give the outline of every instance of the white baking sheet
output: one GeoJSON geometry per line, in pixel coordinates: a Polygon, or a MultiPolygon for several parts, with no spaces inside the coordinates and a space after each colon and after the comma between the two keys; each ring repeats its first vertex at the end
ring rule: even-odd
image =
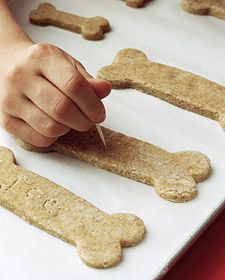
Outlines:
{"type": "MultiPolygon", "coordinates": [[[[225,133],[216,122],[193,113],[185,111],[158,99],[140,93],[134,90],[115,90],[105,101],[108,115],[105,126],[152,143],[170,151],[193,150],[200,151],[208,155],[212,162],[213,172],[209,179],[198,185],[198,196],[192,201],[182,204],[175,204],[159,198],[153,188],[93,167],[85,163],[58,154],[42,154],[30,153],[19,148],[11,136],[0,130],[0,144],[8,147],[13,150],[20,165],[44,176],[68,188],[108,213],[121,212],[131,212],[143,219],[146,225],[147,233],[145,240],[136,247],[123,249],[124,259],[118,266],[111,269],[101,270],[90,268],[81,262],[74,247],[28,224],[6,210],[0,207],[0,280],[28,280],[71,279],[93,280],[130,279],[147,280],[157,278],[165,272],[174,260],[188,245],[222,207],[225,200],[225,133]]],[[[61,9],[86,16],[102,15],[109,19],[113,30],[106,35],[104,40],[94,42],[83,40],[80,35],[50,27],[31,26],[28,21],[29,11],[36,7],[41,1],[15,0],[10,3],[19,21],[34,40],[38,42],[49,42],[66,50],[82,62],[92,74],[96,75],[99,68],[110,63],[118,50],[128,47],[134,47],[145,51],[150,59],[185,69],[225,85],[225,22],[212,17],[193,16],[182,11],[179,0],[155,0],[142,9],[128,8],[122,0],[84,0],[50,1],[61,9]]]]}

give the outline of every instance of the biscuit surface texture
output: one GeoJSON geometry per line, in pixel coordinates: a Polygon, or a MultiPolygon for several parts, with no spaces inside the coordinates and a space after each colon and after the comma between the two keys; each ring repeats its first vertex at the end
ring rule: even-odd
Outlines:
{"type": "Polygon", "coordinates": [[[38,6],[39,7],[31,12],[29,18],[31,23],[42,26],[51,25],[68,30],[78,33],[81,33],[84,38],[88,40],[98,40],[103,38],[104,33],[110,31],[110,26],[109,22],[105,18],[97,16],[96,17],[88,18],[82,17],[78,15],[72,14],[57,10],[52,4],[47,3],[43,3],[38,6]]]}
{"type": "Polygon", "coordinates": [[[194,74],[177,68],[155,62],[149,61],[147,57],[142,51],[135,49],[126,49],[119,51],[111,65],[101,68],[98,73],[98,77],[107,80],[111,83],[113,88],[121,89],[124,88],[133,88],[162,99],[181,108],[197,113],[217,121],[219,122],[223,129],[225,129],[225,87],[216,83],[194,74]]]}
{"type": "Polygon", "coordinates": [[[20,140],[19,142],[22,147],[28,150],[40,152],[45,152],[56,151],[76,158],[87,162],[94,166],[98,167],[137,181],[153,186],[158,194],[165,199],[175,202],[182,202],[190,200],[197,195],[196,182],[200,182],[207,178],[210,172],[210,164],[208,158],[204,155],[198,152],[187,151],[176,153],[170,153],[158,147],[151,144],[102,127],[103,132],[107,143],[107,151],[104,147],[95,127],[87,132],[80,132],[72,131],[58,139],[53,145],[46,149],[41,148],[37,148],[20,140]]]}
{"type": "Polygon", "coordinates": [[[127,5],[128,6],[136,8],[139,8],[144,6],[146,2],[152,1],[150,0],[125,0],[127,5]]]}
{"type": "Polygon", "coordinates": [[[109,215],[75,194],[51,181],[27,170],[25,170],[15,164],[15,159],[13,154],[8,148],[0,147],[0,205],[10,210],[31,224],[77,247],[78,254],[85,263],[96,268],[105,268],[113,266],[120,262],[122,255],[121,247],[129,246],[133,246],[140,242],[144,237],[145,233],[145,226],[141,219],[132,214],[126,214],[120,213],[109,215]]]}
{"type": "Polygon", "coordinates": [[[184,10],[190,13],[201,15],[209,15],[225,20],[225,1],[223,0],[183,0],[182,2],[182,6],[184,10]]]}

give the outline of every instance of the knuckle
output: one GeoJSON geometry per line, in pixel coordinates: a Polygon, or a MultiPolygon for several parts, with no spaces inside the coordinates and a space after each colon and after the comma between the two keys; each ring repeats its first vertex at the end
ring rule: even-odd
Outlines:
{"type": "Polygon", "coordinates": [[[52,45],[45,43],[40,43],[33,45],[32,49],[31,56],[38,59],[42,58],[43,56],[50,55],[56,50],[56,47],[52,45]]]}
{"type": "Polygon", "coordinates": [[[38,147],[48,147],[55,142],[57,138],[50,138],[43,136],[40,135],[38,138],[37,136],[33,143],[30,143],[38,147]]]}
{"type": "Polygon", "coordinates": [[[11,116],[5,115],[1,115],[1,122],[0,120],[2,128],[6,130],[7,132],[12,133],[13,131],[13,126],[14,128],[13,122],[13,118],[11,116]]]}
{"type": "Polygon", "coordinates": [[[54,116],[55,116],[57,120],[63,120],[65,116],[69,109],[69,101],[64,97],[62,98],[61,98],[55,101],[52,106],[52,112],[54,116]]]}
{"type": "Polygon", "coordinates": [[[48,102],[52,102],[50,101],[49,100],[49,90],[47,86],[42,85],[39,90],[38,90],[36,94],[37,94],[38,98],[40,98],[44,100],[48,100],[48,102]]]}
{"type": "Polygon", "coordinates": [[[83,86],[83,79],[81,75],[75,72],[71,72],[67,74],[66,75],[64,80],[65,82],[65,92],[68,92],[70,94],[75,94],[81,91],[83,86]]]}
{"type": "Polygon", "coordinates": [[[10,92],[11,91],[5,91],[2,95],[0,99],[0,108],[3,110],[7,110],[9,108],[13,108],[14,106],[15,101],[10,92]]]}
{"type": "Polygon", "coordinates": [[[53,120],[48,120],[50,121],[46,121],[43,128],[45,132],[45,136],[50,137],[57,137],[62,134],[61,133],[65,131],[64,127],[55,121],[53,120]]]}
{"type": "Polygon", "coordinates": [[[6,83],[15,84],[21,83],[21,82],[23,79],[25,74],[22,65],[18,64],[14,66],[13,67],[8,69],[5,74],[5,77],[6,83]]]}

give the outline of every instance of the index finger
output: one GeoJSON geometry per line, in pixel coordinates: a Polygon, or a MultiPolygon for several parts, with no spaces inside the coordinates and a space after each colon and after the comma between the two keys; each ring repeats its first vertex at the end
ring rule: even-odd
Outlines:
{"type": "Polygon", "coordinates": [[[104,121],[105,117],[105,109],[103,104],[96,94],[94,90],[87,80],[69,60],[64,54],[62,50],[53,47],[53,49],[49,54],[44,56],[41,60],[40,66],[40,70],[43,76],[47,79],[53,84],[62,92],[72,100],[78,107],[87,118],[94,123],[100,123],[104,121]]]}

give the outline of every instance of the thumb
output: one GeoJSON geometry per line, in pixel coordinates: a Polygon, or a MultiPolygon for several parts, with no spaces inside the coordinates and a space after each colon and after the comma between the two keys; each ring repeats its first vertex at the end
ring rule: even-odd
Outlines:
{"type": "Polygon", "coordinates": [[[108,96],[111,91],[112,88],[110,83],[108,81],[100,79],[94,79],[92,75],[88,73],[82,63],[81,63],[77,60],[71,56],[69,54],[65,53],[66,56],[73,66],[86,78],[91,86],[95,92],[97,97],[101,99],[106,97],[107,96],[108,96]]]}
{"type": "Polygon", "coordinates": [[[110,83],[108,81],[100,79],[95,79],[87,72],[85,68],[80,62],[76,60],[75,63],[75,65],[78,70],[88,81],[94,90],[98,98],[102,99],[109,95],[109,92],[110,94],[112,88],[110,83]]]}
{"type": "Polygon", "coordinates": [[[98,98],[102,99],[109,95],[111,91],[112,87],[110,83],[108,81],[100,79],[95,79],[91,78],[93,79],[88,79],[89,82],[98,97],[98,98]]]}

